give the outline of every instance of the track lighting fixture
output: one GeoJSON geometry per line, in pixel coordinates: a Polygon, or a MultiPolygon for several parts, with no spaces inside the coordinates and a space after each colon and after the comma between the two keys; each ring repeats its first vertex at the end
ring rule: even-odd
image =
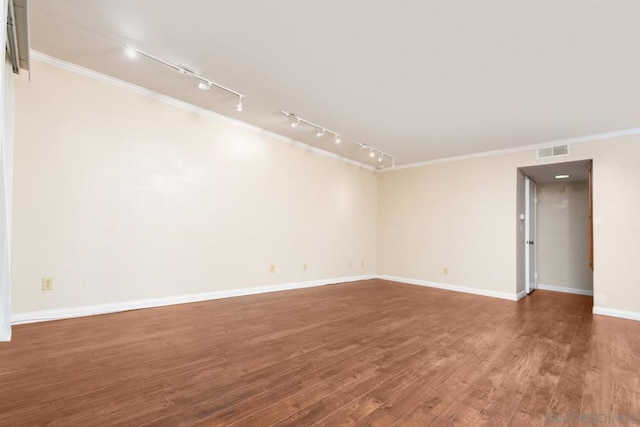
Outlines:
{"type": "Polygon", "coordinates": [[[357,145],[362,149],[369,150],[369,158],[373,158],[377,156],[377,161],[382,164],[377,166],[378,169],[382,169],[386,166],[383,163],[385,157],[391,160],[391,167],[395,167],[395,157],[387,153],[380,150],[374,148],[366,144],[361,144],[361,143],[357,145]]]}
{"type": "Polygon", "coordinates": [[[316,124],[302,118],[293,113],[291,113],[284,111],[280,112],[291,120],[291,127],[294,128],[298,127],[301,122],[312,127],[316,129],[316,137],[320,138],[328,133],[333,135],[336,144],[341,144],[341,135],[336,132],[316,124]]]}
{"type": "Polygon", "coordinates": [[[245,95],[208,79],[197,74],[192,70],[180,65],[177,65],[140,50],[126,44],[125,49],[126,55],[130,58],[135,58],[138,54],[171,68],[180,73],[199,80],[198,88],[204,91],[209,90],[212,86],[230,93],[238,97],[238,103],[236,109],[238,111],[242,111],[243,107],[242,103],[245,95]]]}

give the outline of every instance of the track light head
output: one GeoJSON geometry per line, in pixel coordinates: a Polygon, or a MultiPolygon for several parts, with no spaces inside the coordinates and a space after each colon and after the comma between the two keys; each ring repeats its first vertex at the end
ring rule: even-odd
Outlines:
{"type": "Polygon", "coordinates": [[[137,51],[132,47],[128,45],[126,45],[125,48],[125,54],[127,57],[132,59],[136,57],[137,55],[137,51]]]}
{"type": "Polygon", "coordinates": [[[340,144],[341,142],[341,136],[338,134],[336,134],[335,137],[335,142],[336,144],[340,144]]]}
{"type": "Polygon", "coordinates": [[[194,72],[194,70],[179,64],[175,64],[135,48],[127,44],[125,47],[125,54],[130,58],[134,58],[139,55],[168,67],[181,74],[185,75],[198,81],[198,88],[204,91],[208,90],[212,87],[228,92],[238,97],[237,111],[243,111],[242,102],[245,95],[241,93],[214,82],[194,72]]]}
{"type": "Polygon", "coordinates": [[[395,157],[387,153],[380,150],[376,149],[368,144],[358,143],[358,147],[362,149],[369,150],[369,156],[371,159],[376,158],[379,163],[376,167],[378,169],[382,169],[388,166],[384,164],[385,157],[391,160],[391,167],[395,167],[395,157]]]}
{"type": "Polygon", "coordinates": [[[325,129],[321,129],[316,133],[316,137],[320,138],[321,137],[325,135],[325,129]]]}
{"type": "Polygon", "coordinates": [[[298,127],[300,123],[300,118],[293,116],[292,116],[294,119],[291,124],[291,127],[294,128],[298,127]]]}

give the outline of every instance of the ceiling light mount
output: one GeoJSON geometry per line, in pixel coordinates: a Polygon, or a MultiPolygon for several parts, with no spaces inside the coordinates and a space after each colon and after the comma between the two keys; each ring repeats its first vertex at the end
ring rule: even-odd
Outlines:
{"type": "Polygon", "coordinates": [[[125,45],[125,54],[132,59],[140,55],[173,69],[181,74],[198,79],[198,88],[204,91],[209,90],[212,86],[230,93],[238,97],[238,103],[236,109],[238,111],[242,111],[243,107],[242,103],[245,95],[239,92],[217,83],[202,76],[197,74],[193,70],[181,65],[177,65],[133,47],[129,45],[125,45]]]}
{"type": "Polygon", "coordinates": [[[362,149],[369,151],[369,158],[373,158],[377,156],[377,160],[380,165],[376,168],[381,169],[385,168],[384,160],[389,158],[391,167],[395,167],[395,157],[385,152],[366,144],[359,143],[358,146],[362,149]]]}
{"type": "Polygon", "coordinates": [[[341,136],[340,134],[325,127],[321,126],[297,116],[295,113],[291,113],[284,111],[280,112],[291,120],[291,127],[294,128],[298,127],[301,122],[312,127],[316,129],[316,137],[320,138],[326,135],[326,134],[330,134],[334,136],[334,140],[336,144],[341,144],[341,136]]]}

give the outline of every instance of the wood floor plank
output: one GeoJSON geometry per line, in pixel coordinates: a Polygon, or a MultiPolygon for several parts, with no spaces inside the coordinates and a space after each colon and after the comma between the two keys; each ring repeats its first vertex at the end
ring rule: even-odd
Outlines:
{"type": "Polygon", "coordinates": [[[74,319],[15,326],[11,343],[0,343],[0,425],[17,426],[48,425],[310,425],[489,426],[596,425],[604,419],[611,424],[640,425],[640,322],[591,315],[592,297],[537,291],[519,302],[515,302],[377,280],[234,298],[74,319]]]}

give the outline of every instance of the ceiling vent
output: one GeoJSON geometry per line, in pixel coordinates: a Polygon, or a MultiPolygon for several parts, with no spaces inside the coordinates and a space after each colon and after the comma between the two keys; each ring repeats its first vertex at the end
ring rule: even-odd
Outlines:
{"type": "Polygon", "coordinates": [[[537,159],[541,159],[560,156],[564,156],[569,155],[569,145],[560,145],[558,146],[541,148],[537,149],[537,159]]]}

